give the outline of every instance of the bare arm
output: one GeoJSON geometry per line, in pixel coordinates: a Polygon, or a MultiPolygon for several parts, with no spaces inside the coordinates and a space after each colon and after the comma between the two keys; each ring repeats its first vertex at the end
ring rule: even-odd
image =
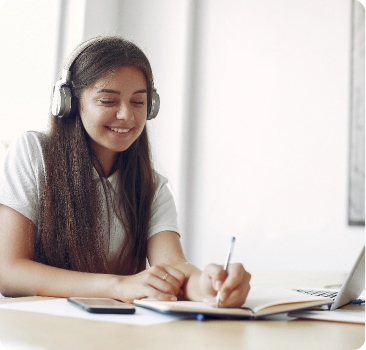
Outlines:
{"type": "Polygon", "coordinates": [[[77,296],[94,297],[108,297],[128,302],[145,297],[151,297],[163,300],[175,300],[182,283],[175,280],[175,284],[167,283],[157,276],[165,275],[165,266],[157,266],[132,276],[122,276],[71,271],[53,267],[33,261],[35,230],[34,224],[20,213],[4,205],[0,205],[0,294],[11,296],[28,296],[33,295],[63,297],[77,296]]]}
{"type": "Polygon", "coordinates": [[[156,234],[148,240],[148,245],[147,256],[151,266],[162,264],[167,264],[183,272],[185,276],[182,287],[184,293],[184,297],[190,300],[202,300],[203,297],[198,286],[200,276],[202,272],[197,268],[189,263],[186,259],[184,255],[179,236],[177,233],[169,231],[165,231],[156,234]]]}
{"type": "Polygon", "coordinates": [[[89,296],[106,296],[113,283],[111,276],[98,274],[91,274],[65,270],[49,266],[32,261],[35,232],[35,226],[31,221],[16,211],[4,205],[0,205],[0,292],[5,295],[14,296],[20,296],[37,295],[67,297],[72,295],[89,296]]]}

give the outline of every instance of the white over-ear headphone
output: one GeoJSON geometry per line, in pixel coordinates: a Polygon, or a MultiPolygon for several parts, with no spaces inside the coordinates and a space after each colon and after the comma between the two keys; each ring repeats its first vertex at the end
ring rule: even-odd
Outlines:
{"type": "MultiPolygon", "coordinates": [[[[67,61],[62,70],[61,79],[57,81],[54,87],[51,107],[51,111],[53,115],[61,118],[66,117],[70,114],[72,105],[72,94],[71,89],[69,84],[71,75],[70,69],[74,61],[86,48],[95,43],[99,41],[103,40],[103,36],[99,37],[93,38],[86,41],[75,49],[67,61]]],[[[148,120],[152,119],[156,117],[159,111],[160,105],[160,97],[155,88],[154,87],[152,98],[152,104],[150,112],[147,118],[148,120]]]]}

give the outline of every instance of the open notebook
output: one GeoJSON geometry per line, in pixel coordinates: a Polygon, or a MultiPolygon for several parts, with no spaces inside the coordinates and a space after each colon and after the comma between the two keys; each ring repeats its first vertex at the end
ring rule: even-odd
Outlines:
{"type": "Polygon", "coordinates": [[[168,302],[170,301],[160,301],[153,299],[134,300],[135,305],[162,313],[173,314],[182,314],[194,316],[201,314],[207,316],[225,318],[239,318],[254,319],[258,317],[287,312],[295,310],[299,310],[333,303],[333,299],[320,296],[314,296],[300,293],[286,288],[268,287],[252,287],[245,303],[241,308],[214,308],[202,302],[184,301],[168,302]]]}

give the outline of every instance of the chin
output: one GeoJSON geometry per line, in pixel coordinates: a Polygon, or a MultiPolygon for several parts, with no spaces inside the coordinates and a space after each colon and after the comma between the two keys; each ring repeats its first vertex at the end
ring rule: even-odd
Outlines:
{"type": "Polygon", "coordinates": [[[122,147],[118,147],[115,149],[113,149],[113,151],[119,153],[125,151],[130,148],[132,144],[130,144],[130,145],[122,147]]]}

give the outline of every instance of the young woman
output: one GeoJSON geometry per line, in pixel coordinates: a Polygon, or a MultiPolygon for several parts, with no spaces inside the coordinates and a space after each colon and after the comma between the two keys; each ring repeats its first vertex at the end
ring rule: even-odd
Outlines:
{"type": "Polygon", "coordinates": [[[250,277],[241,264],[231,264],[227,274],[221,266],[211,264],[201,271],[187,262],[183,253],[178,232],[175,206],[165,178],[155,172],[151,163],[146,124],[153,106],[153,78],[150,65],[144,53],[132,43],[116,36],[102,36],[83,43],[72,55],[65,66],[61,80],[56,82],[49,133],[27,132],[9,147],[0,188],[0,294],[11,296],[38,295],[64,297],[76,296],[95,297],[108,297],[128,302],[145,297],[151,297],[163,300],[177,300],[178,296],[193,300],[203,300],[212,305],[216,305],[216,295],[220,290],[220,307],[241,306],[248,294],[250,277]]]}

